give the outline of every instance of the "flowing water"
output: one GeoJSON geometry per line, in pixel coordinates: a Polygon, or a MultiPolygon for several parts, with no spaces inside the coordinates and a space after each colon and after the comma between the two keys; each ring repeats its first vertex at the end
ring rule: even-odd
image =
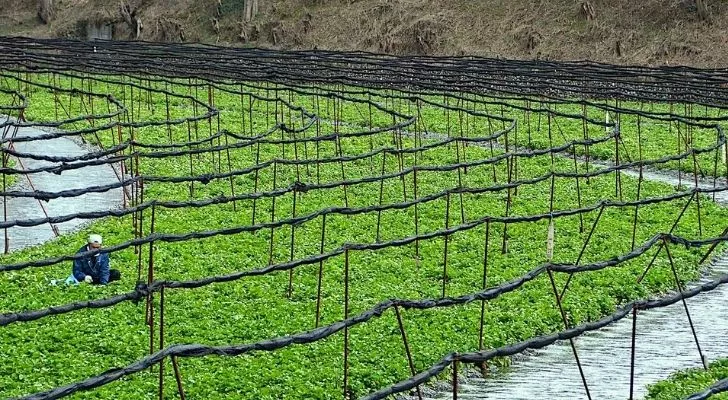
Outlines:
{"type": "MultiPolygon", "coordinates": [[[[62,197],[46,201],[29,198],[7,198],[7,220],[16,220],[52,217],[82,212],[110,210],[119,207],[122,202],[122,190],[118,188],[101,193],[89,193],[74,197],[62,197]]],[[[24,175],[16,175],[18,181],[7,191],[38,191],[55,192],[110,184],[118,181],[118,177],[110,165],[85,166],[74,170],[66,170],[59,174],[41,172],[24,175]]],[[[78,156],[88,153],[90,149],[69,138],[48,139],[13,143],[14,149],[18,152],[39,155],[66,156],[78,156]]],[[[57,236],[50,224],[30,227],[11,227],[5,232],[0,232],[3,240],[7,237],[11,251],[43,243],[57,236]]],[[[32,169],[57,164],[52,162],[25,158],[15,160],[15,169],[32,169]]],[[[58,234],[64,234],[78,229],[90,221],[77,219],[55,224],[58,234]]],[[[49,133],[32,127],[19,127],[15,137],[36,137],[49,133]]],[[[7,121],[7,117],[0,116],[0,123],[7,121]]]]}
{"type": "MultiPolygon", "coordinates": [[[[480,376],[469,376],[458,388],[458,399],[507,399],[511,400],[544,399],[588,399],[569,341],[562,341],[517,358],[507,371],[484,378],[480,376]]],[[[647,391],[646,386],[664,379],[677,370],[703,366],[682,302],[667,307],[639,312],[637,317],[634,398],[643,398],[647,391]]],[[[592,399],[628,399],[630,392],[630,374],[632,319],[629,316],[605,328],[580,336],[574,341],[592,399]]],[[[728,357],[728,285],[723,285],[712,291],[698,295],[686,301],[704,357],[709,361],[728,357]]],[[[724,253],[713,261],[709,272],[698,282],[703,283],[720,274],[728,273],[728,253],[724,253]]],[[[678,185],[678,178],[670,173],[652,171],[643,173],[644,179],[678,185]]],[[[437,399],[452,398],[451,386],[440,386],[439,390],[428,398],[437,399]]],[[[728,191],[716,193],[715,202],[728,207],[728,191]]],[[[698,184],[704,187],[713,187],[712,181],[698,184]]],[[[624,171],[626,175],[639,176],[635,171],[624,171]]],[[[692,174],[682,183],[689,185],[692,174]]]]}

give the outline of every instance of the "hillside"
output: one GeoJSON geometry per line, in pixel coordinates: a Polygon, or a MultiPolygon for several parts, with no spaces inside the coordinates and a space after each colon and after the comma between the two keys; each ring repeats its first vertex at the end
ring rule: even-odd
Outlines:
{"type": "Polygon", "coordinates": [[[634,1],[612,0],[555,0],[551,1],[447,0],[259,0],[259,13],[247,23],[242,0],[54,0],[56,11],[52,20],[44,25],[37,16],[36,0],[0,0],[0,35],[18,35],[42,37],[85,37],[86,26],[98,23],[114,23],[114,39],[135,39],[159,41],[195,41],[237,46],[250,46],[289,49],[309,49],[362,50],[395,54],[458,55],[468,54],[523,59],[587,59],[621,64],[680,65],[723,67],[728,56],[728,0],[705,0],[710,16],[706,22],[700,18],[693,0],[654,0],[634,1]]]}

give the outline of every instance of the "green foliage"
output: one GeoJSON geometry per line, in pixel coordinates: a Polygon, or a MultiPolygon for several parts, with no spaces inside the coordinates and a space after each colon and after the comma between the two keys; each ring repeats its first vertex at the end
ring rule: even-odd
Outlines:
{"type": "MultiPolygon", "coordinates": [[[[174,93],[166,96],[129,85],[150,85],[146,79],[107,77],[108,82],[85,81],[95,93],[110,93],[127,107],[124,121],[166,121],[168,100],[171,119],[201,115],[206,111],[183,96],[192,96],[206,103],[213,94],[220,128],[252,136],[270,129],[277,121],[298,129],[307,121],[301,113],[286,106],[281,99],[322,116],[312,130],[321,135],[340,132],[340,140],[289,144],[261,143],[259,160],[252,146],[188,156],[140,158],[139,169],[145,175],[180,176],[227,171],[228,156],[233,170],[275,159],[321,159],[359,155],[381,148],[410,148],[436,144],[441,138],[398,135],[388,131],[365,137],[352,133],[400,122],[402,118],[352,100],[334,101],[311,89],[299,94],[283,89],[224,84],[213,92],[206,84],[192,89],[177,81],[151,83],[174,93]],[[248,93],[281,100],[253,101],[248,93]]],[[[7,362],[0,365],[0,397],[16,396],[79,380],[132,362],[148,353],[149,341],[143,304],[126,303],[107,309],[89,310],[1,328],[0,353],[7,362]]],[[[215,345],[251,342],[313,329],[315,320],[318,264],[295,269],[292,298],[287,299],[288,272],[280,272],[192,290],[169,290],[165,295],[165,344],[196,343],[215,345]]],[[[314,344],[240,356],[180,359],[182,373],[189,398],[273,399],[284,398],[340,398],[343,375],[343,335],[338,334],[314,344]]],[[[443,278],[444,240],[440,237],[401,247],[351,252],[350,316],[389,298],[440,298],[443,278]]],[[[184,242],[155,244],[155,279],[185,280],[258,268],[290,260],[291,227],[184,242]]],[[[503,153],[503,137],[493,146],[451,144],[404,154],[402,158],[382,154],[350,161],[296,166],[280,164],[266,168],[254,173],[233,178],[235,194],[270,191],[299,181],[315,184],[395,173],[412,166],[439,166],[484,159],[503,153]]],[[[627,301],[670,290],[676,286],[663,251],[642,285],[635,283],[654,251],[618,267],[575,276],[563,304],[572,325],[599,318],[627,301]]],[[[31,310],[69,302],[105,297],[128,291],[136,279],[138,259],[146,271],[147,244],[136,255],[133,248],[112,254],[113,267],[121,269],[124,281],[104,287],[50,287],[47,281],[67,276],[70,264],[0,274],[0,312],[31,310]]],[[[491,348],[564,329],[547,277],[542,278],[486,304],[484,346],[491,348]]],[[[395,315],[388,311],[380,317],[350,330],[350,385],[355,397],[410,376],[395,315]]],[[[450,351],[472,351],[478,348],[480,303],[426,311],[404,310],[403,317],[416,368],[422,370],[450,351]]],[[[416,226],[414,207],[381,212],[379,241],[431,232],[488,216],[505,216],[507,192],[503,191],[449,196],[448,221],[446,196],[418,204],[416,226]]],[[[293,216],[292,194],[270,199],[248,200],[196,209],[156,209],[155,231],[163,233],[185,233],[282,220],[293,216]]],[[[513,279],[544,262],[548,220],[524,223],[492,224],[488,242],[488,287],[513,279]],[[500,253],[506,235],[509,252],[500,253]]],[[[476,188],[503,184],[515,168],[519,180],[532,179],[554,171],[573,172],[574,160],[546,155],[519,159],[512,170],[505,160],[457,171],[417,171],[417,198],[462,186],[476,188]]],[[[345,191],[340,186],[301,193],[296,200],[297,217],[329,207],[369,207],[382,204],[412,200],[415,189],[412,175],[350,186],[345,191]]],[[[457,296],[482,289],[485,225],[481,225],[448,237],[447,295],[457,296]]],[[[481,138],[507,126],[503,122],[437,108],[442,99],[424,95],[419,118],[407,131],[481,138]]],[[[517,110],[524,102],[513,100],[502,114],[519,122],[510,142],[537,149],[584,137],[581,119],[554,116],[551,129],[562,132],[549,138],[546,116],[517,110]]],[[[88,232],[101,232],[109,245],[133,238],[132,217],[99,220],[80,232],[2,258],[4,263],[66,255],[76,250],[88,232]]],[[[606,208],[581,263],[607,259],[631,250],[633,208],[606,208]]],[[[93,105],[104,113],[115,108],[104,99],[52,91],[30,84],[26,91],[32,101],[26,115],[37,122],[86,114],[93,105]]],[[[620,199],[614,188],[614,173],[578,182],[572,178],[555,178],[554,211],[595,204],[604,199],[620,199]]],[[[376,242],[378,213],[327,216],[324,252],[348,243],[376,242]]],[[[124,139],[156,144],[201,139],[217,130],[217,119],[123,130],[124,139]]],[[[554,262],[575,262],[598,211],[556,219],[554,262]]],[[[323,263],[321,324],[328,324],[344,318],[343,256],[323,263]]],[[[145,199],[176,200],[201,199],[231,195],[229,179],[194,185],[159,183],[145,185],[145,199]]],[[[640,206],[635,234],[637,245],[659,232],[667,232],[687,199],[640,206]]],[[[140,399],[156,397],[157,373],[143,372],[74,398],[140,399]]],[[[550,179],[513,189],[508,215],[524,216],[550,212],[550,179]]],[[[293,259],[320,253],[321,217],[295,226],[293,259]]],[[[674,154],[665,124],[653,120],[644,126],[644,159],[674,154]]],[[[702,237],[718,236],[728,213],[706,199],[701,202],[702,237]]],[[[700,250],[670,248],[682,281],[697,278],[700,250]]],[[[417,115],[416,102],[382,96],[384,92],[349,94],[354,99],[371,98],[383,107],[408,115],[417,115]]],[[[692,237],[698,234],[698,213],[694,205],[688,209],[674,233],[692,237]]],[[[676,192],[674,187],[643,181],[640,198],[655,197],[676,192]]],[[[109,146],[119,142],[116,129],[86,135],[87,140],[109,146]]],[[[638,180],[622,175],[622,198],[635,199],[638,180]]],[[[613,142],[592,147],[590,157],[615,158],[613,142]]],[[[637,143],[623,116],[624,145],[633,150],[637,143]]],[[[83,119],[60,126],[68,131],[103,122],[83,119]]],[[[463,101],[464,107],[499,115],[500,109],[463,101]]],[[[715,140],[713,131],[694,129],[695,142],[715,140]]],[[[78,78],[59,76],[56,84],[66,88],[80,85],[78,78]]],[[[276,131],[271,139],[312,137],[311,130],[295,135],[276,131]]],[[[552,106],[562,113],[577,113],[581,108],[567,103],[552,106]]],[[[588,137],[604,135],[604,127],[587,123],[588,137]]],[[[144,234],[149,234],[150,216],[146,211],[142,219],[144,234]]],[[[38,74],[32,80],[45,83],[51,77],[38,74]]],[[[166,396],[174,396],[174,385],[166,384],[166,396]]],[[[171,366],[166,365],[165,376],[172,383],[171,366]]],[[[586,171],[587,163],[576,162],[577,170],[586,171]]],[[[216,139],[197,148],[225,143],[216,139]]],[[[557,275],[560,288],[568,277],[557,275]]],[[[694,164],[680,163],[687,172],[694,164]]]]}
{"type": "MultiPolygon", "coordinates": [[[[704,390],[719,381],[728,378],[728,358],[710,363],[708,370],[701,368],[694,368],[674,373],[667,379],[652,385],[648,386],[648,391],[647,400],[668,400],[684,398],[690,395],[704,390]]],[[[711,397],[711,399],[722,400],[728,399],[728,393],[722,393],[711,397]]]]}

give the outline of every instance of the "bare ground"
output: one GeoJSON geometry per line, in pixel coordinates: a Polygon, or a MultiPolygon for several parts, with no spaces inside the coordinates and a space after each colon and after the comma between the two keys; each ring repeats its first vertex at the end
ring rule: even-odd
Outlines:
{"type": "Polygon", "coordinates": [[[0,0],[0,35],[19,35],[41,37],[85,37],[85,25],[100,22],[114,22],[114,38],[217,43],[224,45],[295,49],[361,50],[394,54],[443,55],[475,55],[506,58],[566,60],[585,59],[621,64],[662,65],[686,65],[706,67],[726,67],[728,58],[728,0],[707,0],[711,18],[706,21],[699,19],[693,0],[549,0],[293,0],[260,0],[260,12],[252,21],[243,22],[242,0],[54,0],[56,12],[52,20],[45,25],[37,16],[37,3],[32,0],[0,0]]]}

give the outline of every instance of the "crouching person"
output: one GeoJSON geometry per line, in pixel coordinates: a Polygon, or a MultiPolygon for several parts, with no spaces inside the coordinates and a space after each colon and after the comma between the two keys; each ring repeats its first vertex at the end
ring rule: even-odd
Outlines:
{"type": "MultiPolygon", "coordinates": [[[[108,253],[95,253],[97,254],[88,255],[75,259],[73,264],[72,275],[68,278],[67,283],[78,283],[82,282],[105,285],[110,282],[120,280],[121,276],[120,271],[114,269],[110,269],[109,257],[108,253]]],[[[88,244],[79,249],[76,254],[80,254],[102,248],[102,236],[93,234],[88,237],[88,244]]]]}

